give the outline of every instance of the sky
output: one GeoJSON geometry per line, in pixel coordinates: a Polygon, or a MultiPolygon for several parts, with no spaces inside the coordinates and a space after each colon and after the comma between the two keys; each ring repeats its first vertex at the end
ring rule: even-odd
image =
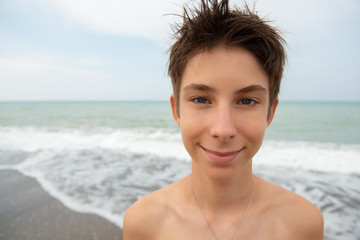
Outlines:
{"type": "MultiPolygon", "coordinates": [[[[0,101],[89,101],[103,100],[107,101],[128,100],[168,100],[172,91],[170,79],[167,75],[168,56],[166,52],[172,42],[170,24],[178,22],[182,19],[170,14],[182,14],[182,7],[184,3],[194,4],[194,1],[174,0],[135,0],[131,1],[119,0],[0,0],[0,101]]],[[[279,100],[292,101],[360,101],[360,0],[257,0],[255,6],[257,13],[281,29],[287,42],[288,61],[286,66],[279,100]]],[[[231,5],[242,6],[243,1],[230,1],[231,5]]],[[[251,0],[247,0],[250,9],[254,4],[251,0]]]]}

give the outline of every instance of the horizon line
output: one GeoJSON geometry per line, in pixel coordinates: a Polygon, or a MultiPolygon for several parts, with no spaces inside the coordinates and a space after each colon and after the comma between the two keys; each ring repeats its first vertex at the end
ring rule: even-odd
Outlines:
{"type": "MultiPolygon", "coordinates": [[[[96,102],[148,102],[167,102],[170,100],[160,99],[132,99],[134,100],[128,99],[117,99],[111,100],[107,99],[81,100],[47,100],[41,99],[39,100],[0,100],[0,103],[74,103],[79,102],[77,103],[96,102]]],[[[358,100],[282,100],[280,99],[279,103],[283,102],[292,103],[360,103],[360,99],[358,100]]]]}

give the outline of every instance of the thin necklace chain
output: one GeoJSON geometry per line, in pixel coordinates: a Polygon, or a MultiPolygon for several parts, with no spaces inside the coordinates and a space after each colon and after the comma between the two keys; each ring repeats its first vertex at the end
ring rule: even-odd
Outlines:
{"type": "MultiPolygon", "coordinates": [[[[252,192],[250,196],[249,201],[245,210],[241,216],[238,224],[233,234],[229,240],[231,240],[235,237],[236,233],[237,233],[242,221],[248,210],[251,204],[253,198],[255,186],[255,180],[253,174],[252,176],[252,184],[253,182],[252,192]]],[[[201,207],[199,202],[193,189],[191,178],[191,175],[190,178],[190,187],[194,198],[197,203],[198,207],[208,226],[215,237],[216,240],[220,240],[219,239],[213,228],[208,220],[201,207]]]]}

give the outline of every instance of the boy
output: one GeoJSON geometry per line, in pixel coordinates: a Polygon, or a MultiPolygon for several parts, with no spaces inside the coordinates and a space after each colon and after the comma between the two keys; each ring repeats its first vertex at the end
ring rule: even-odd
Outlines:
{"type": "Polygon", "coordinates": [[[189,152],[192,162],[192,171],[189,176],[165,188],[159,190],[141,199],[129,208],[124,218],[124,240],[147,239],[165,240],[184,239],[224,239],[228,240],[235,239],[318,240],[323,239],[323,217],[316,207],[301,197],[252,174],[252,159],[260,147],[267,127],[272,121],[278,102],[278,95],[285,59],[284,42],[277,30],[267,24],[250,11],[229,10],[228,0],[217,1],[203,0],[199,9],[189,12],[185,10],[183,25],[178,28],[176,41],[170,49],[169,75],[171,76],[174,92],[170,99],[171,107],[175,121],[180,128],[185,148],[189,152]]]}

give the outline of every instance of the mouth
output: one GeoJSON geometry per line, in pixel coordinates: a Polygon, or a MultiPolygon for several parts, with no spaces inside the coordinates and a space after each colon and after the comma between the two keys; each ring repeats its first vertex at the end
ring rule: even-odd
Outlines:
{"type": "Polygon", "coordinates": [[[216,163],[223,164],[229,163],[236,159],[239,154],[245,147],[244,147],[239,150],[233,151],[219,152],[210,150],[200,145],[199,145],[206,155],[212,160],[216,163]]]}

